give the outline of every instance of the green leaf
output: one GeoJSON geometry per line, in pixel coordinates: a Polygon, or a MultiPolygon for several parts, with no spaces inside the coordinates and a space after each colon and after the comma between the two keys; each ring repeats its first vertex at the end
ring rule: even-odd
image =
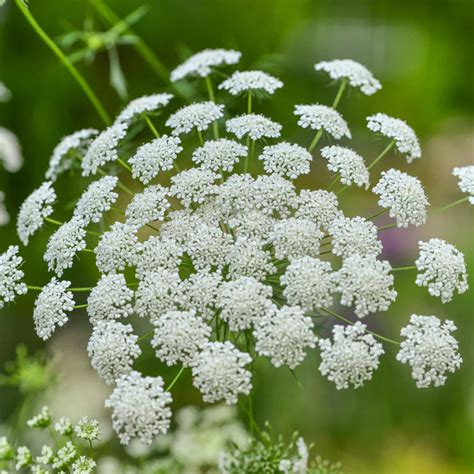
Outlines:
{"type": "Polygon", "coordinates": [[[110,67],[110,81],[111,85],[116,91],[122,100],[128,99],[128,96],[126,80],[121,67],[117,51],[115,47],[108,48],[110,67]]]}

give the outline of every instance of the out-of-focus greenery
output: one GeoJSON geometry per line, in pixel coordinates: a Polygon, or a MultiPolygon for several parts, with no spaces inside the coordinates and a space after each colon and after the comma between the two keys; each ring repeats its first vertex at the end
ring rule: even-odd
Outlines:
{"type": "MultiPolygon", "coordinates": [[[[281,77],[287,86],[271,100],[256,107],[283,123],[291,139],[304,143],[309,140],[307,133],[297,128],[292,113],[293,104],[311,102],[331,103],[335,91],[324,74],[316,74],[311,66],[319,60],[350,57],[367,65],[382,82],[384,89],[369,99],[354,93],[345,97],[339,107],[354,131],[354,147],[366,156],[372,157],[381,147],[364,128],[365,116],[380,111],[406,119],[422,138],[424,157],[409,167],[400,158],[392,157],[383,166],[395,166],[423,178],[433,208],[460,198],[451,168],[472,162],[473,143],[472,116],[472,51],[473,9],[470,0],[378,0],[370,1],[298,0],[149,0],[147,14],[132,27],[150,46],[169,70],[188,54],[207,47],[236,48],[244,53],[240,68],[263,68],[281,77]]],[[[394,362],[395,353],[391,347],[373,381],[357,391],[338,392],[317,371],[318,357],[314,351],[297,371],[303,390],[297,385],[289,371],[270,369],[268,364],[260,364],[256,385],[255,409],[259,422],[270,419],[277,432],[290,433],[297,430],[327,458],[341,460],[348,473],[432,474],[467,473],[473,470],[473,298],[466,293],[445,306],[414,285],[414,273],[397,274],[396,285],[400,297],[389,311],[366,319],[380,332],[395,336],[412,313],[431,314],[456,321],[464,364],[459,372],[449,377],[445,388],[417,390],[406,367],[394,362]]],[[[31,30],[11,0],[0,9],[0,79],[13,91],[12,101],[0,105],[0,124],[16,132],[21,142],[27,163],[15,176],[0,172],[0,189],[5,191],[13,223],[0,230],[1,251],[15,241],[14,222],[15,211],[29,192],[41,183],[51,151],[62,136],[83,127],[102,127],[100,119],[65,69],[31,30]]],[[[392,230],[383,235],[387,254],[395,263],[410,264],[416,256],[418,239],[435,236],[449,240],[466,253],[469,269],[473,274],[472,212],[466,204],[434,218],[422,229],[392,230]]],[[[29,0],[31,10],[45,30],[58,40],[69,32],[82,30],[103,32],[108,30],[88,0],[29,0]]],[[[32,328],[32,294],[0,313],[0,365],[14,357],[15,346],[22,342],[32,349],[41,345],[32,328]]],[[[117,51],[130,98],[164,89],[166,85],[144,61],[130,44],[119,44],[117,51]]],[[[109,82],[110,54],[99,50],[93,61],[76,63],[113,116],[125,104],[109,82]]],[[[48,233],[42,231],[22,253],[28,261],[25,267],[31,284],[41,284],[49,278],[41,257],[48,233]]],[[[376,209],[376,199],[368,193],[349,193],[340,198],[346,212],[371,213],[376,209]]],[[[199,396],[185,376],[174,393],[175,406],[199,402],[199,396]]],[[[0,416],[3,421],[13,412],[19,396],[14,388],[0,389],[0,416]]],[[[144,0],[105,0],[122,19],[144,4],[144,0]]],[[[313,188],[327,181],[329,176],[320,160],[311,175],[297,182],[313,188]]],[[[81,277],[76,286],[92,281],[96,275],[89,259],[83,258],[74,272],[81,277]]],[[[84,183],[65,179],[59,194],[76,197],[84,183]]],[[[85,321],[67,325],[60,333],[79,330],[85,321]]],[[[85,340],[67,350],[85,353],[85,340]]],[[[113,58],[115,86],[122,81],[113,58]]],[[[99,37],[88,35],[88,45],[94,47],[99,37]]],[[[228,104],[236,110],[243,105],[235,101],[228,104]]],[[[152,364],[152,356],[144,364],[152,364]]]]}

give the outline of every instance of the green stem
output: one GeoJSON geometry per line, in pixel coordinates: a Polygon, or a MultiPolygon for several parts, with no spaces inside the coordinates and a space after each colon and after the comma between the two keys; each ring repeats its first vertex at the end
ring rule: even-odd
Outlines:
{"type": "Polygon", "coordinates": [[[77,287],[73,288],[68,288],[68,291],[75,292],[87,292],[92,290],[94,288],[88,287],[77,287]]]}
{"type": "Polygon", "coordinates": [[[175,384],[178,380],[184,371],[185,369],[185,367],[183,366],[168,386],[165,391],[167,392],[170,391],[175,384]]]}
{"type": "Polygon", "coordinates": [[[247,145],[248,151],[245,162],[245,173],[248,173],[250,169],[250,164],[253,158],[254,153],[255,149],[255,141],[250,139],[249,135],[247,141],[247,145]]]}
{"type": "Polygon", "coordinates": [[[403,267],[396,267],[392,268],[391,272],[401,271],[417,269],[417,267],[415,266],[407,266],[403,267]]]}
{"type": "Polygon", "coordinates": [[[28,285],[27,284],[27,288],[30,290],[38,291],[42,291],[43,289],[43,287],[28,285]]]}
{"type": "Polygon", "coordinates": [[[137,340],[137,342],[139,342],[143,340],[147,339],[153,335],[154,333],[154,331],[150,331],[140,336],[137,340]]]}
{"type": "Polygon", "coordinates": [[[378,231],[380,231],[393,228],[398,226],[397,225],[396,223],[395,223],[391,223],[393,224],[389,224],[378,228],[378,231]]]}
{"type": "Polygon", "coordinates": [[[371,215],[367,217],[366,216],[366,220],[370,220],[374,219],[379,216],[385,213],[389,209],[382,209],[371,215]]]}
{"type": "Polygon", "coordinates": [[[197,132],[199,140],[201,146],[204,145],[204,141],[203,139],[202,132],[199,130],[197,130],[197,132]]]}
{"type": "MultiPolygon", "coordinates": [[[[60,226],[64,225],[64,222],[58,221],[54,219],[47,217],[45,217],[45,221],[55,225],[60,226]]],[[[101,234],[97,232],[88,230],[85,232],[91,235],[100,236],[101,234]]]]}
{"type": "Polygon", "coordinates": [[[339,89],[332,105],[332,108],[336,109],[342,97],[342,96],[347,84],[348,84],[348,79],[346,78],[344,78],[341,82],[339,89]]]}
{"type": "Polygon", "coordinates": [[[308,150],[311,154],[319,141],[323,133],[323,129],[322,128],[318,130],[313,139],[308,149],[308,150]]]}
{"type": "Polygon", "coordinates": [[[121,158],[117,158],[118,163],[125,169],[129,172],[132,172],[132,168],[123,160],[121,158]]]}
{"type": "Polygon", "coordinates": [[[447,205],[435,210],[434,212],[440,212],[448,209],[455,206],[468,200],[470,196],[467,196],[465,197],[447,205]]]}
{"type": "Polygon", "coordinates": [[[87,308],[88,306],[88,304],[83,304],[79,305],[75,305],[74,308],[75,309],[80,309],[87,308]]]}
{"type": "Polygon", "coordinates": [[[88,253],[95,253],[94,250],[87,248],[85,248],[81,251],[88,253]]]}
{"type": "Polygon", "coordinates": [[[346,185],[344,186],[338,190],[335,194],[338,196],[339,195],[346,190],[349,186],[350,185],[346,185]]]}
{"type": "Polygon", "coordinates": [[[160,135],[159,132],[158,132],[150,118],[146,113],[144,116],[147,123],[150,129],[157,139],[158,137],[159,139],[160,135]]]}
{"type": "Polygon", "coordinates": [[[247,113],[250,114],[251,114],[252,108],[252,95],[251,91],[248,92],[247,109],[247,113]]]}
{"type": "Polygon", "coordinates": [[[395,141],[393,139],[388,145],[367,167],[367,170],[369,170],[377,164],[393,147],[395,145],[395,141]]]}
{"type": "MultiPolygon", "coordinates": [[[[205,79],[206,85],[208,92],[210,100],[215,103],[216,102],[215,98],[214,89],[213,91],[212,81],[210,77],[210,75],[207,75],[205,79]]],[[[218,124],[216,120],[213,123],[213,128],[214,138],[217,139],[219,138],[218,124]]]]}
{"type": "Polygon", "coordinates": [[[332,253],[332,249],[328,249],[330,250],[327,250],[323,252],[322,251],[319,255],[321,256],[327,254],[332,253]]]}
{"type": "Polygon", "coordinates": [[[332,189],[334,185],[338,183],[340,179],[340,176],[339,175],[335,177],[330,184],[327,189],[328,191],[332,189]]]}

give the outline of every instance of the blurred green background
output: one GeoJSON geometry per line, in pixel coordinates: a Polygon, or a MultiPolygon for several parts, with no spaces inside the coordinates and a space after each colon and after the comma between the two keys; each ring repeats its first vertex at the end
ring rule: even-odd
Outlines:
{"type": "MultiPolygon", "coordinates": [[[[366,115],[380,111],[406,120],[419,133],[425,156],[409,167],[400,157],[389,157],[383,166],[394,166],[422,178],[433,208],[460,198],[455,178],[451,174],[452,167],[472,164],[474,140],[472,106],[473,71],[472,67],[473,5],[469,0],[334,1],[328,0],[148,0],[149,12],[133,27],[170,70],[188,54],[209,47],[236,48],[244,53],[239,68],[263,68],[282,78],[286,87],[271,100],[256,107],[284,124],[287,138],[305,143],[309,135],[297,127],[291,112],[294,103],[331,102],[336,91],[324,74],[315,74],[312,65],[321,60],[350,57],[368,66],[383,85],[384,89],[373,97],[345,96],[339,108],[354,131],[353,146],[367,157],[375,157],[381,146],[364,128],[366,115]]],[[[391,347],[373,381],[357,391],[338,392],[317,372],[318,356],[313,352],[297,371],[304,388],[300,389],[289,372],[262,363],[254,397],[258,421],[270,420],[277,431],[288,433],[298,429],[325,457],[342,461],[347,473],[440,474],[473,472],[473,362],[473,297],[466,293],[445,306],[414,285],[414,274],[399,274],[395,284],[400,296],[388,312],[366,318],[377,331],[395,337],[412,313],[434,315],[456,321],[464,364],[459,372],[449,377],[445,388],[417,390],[406,367],[396,364],[391,347]]],[[[63,135],[81,128],[102,126],[98,117],[70,75],[37,37],[11,1],[0,9],[0,79],[13,91],[12,101],[0,105],[0,125],[13,130],[19,137],[27,163],[17,175],[0,171],[0,182],[13,222],[0,230],[1,251],[15,241],[14,216],[23,199],[41,183],[51,151],[63,135]]],[[[472,212],[466,203],[432,219],[422,229],[392,230],[383,235],[387,255],[394,263],[411,264],[417,253],[418,239],[440,236],[466,252],[469,269],[473,273],[472,212]]],[[[85,384],[85,369],[79,361],[84,356],[89,326],[78,318],[60,331],[50,350],[67,377],[66,408],[86,398],[101,400],[106,390],[85,384]],[[75,365],[64,367],[65,360],[74,360],[75,365]]],[[[72,30],[81,30],[88,20],[98,32],[108,29],[87,0],[30,0],[31,9],[41,26],[56,39],[72,30]]],[[[14,346],[24,342],[32,351],[42,346],[34,332],[31,318],[33,294],[4,309],[0,316],[0,366],[14,357],[14,346]]],[[[166,89],[166,85],[129,45],[122,45],[118,51],[130,98],[166,89]]],[[[113,116],[124,104],[109,82],[109,56],[101,51],[92,63],[78,62],[78,66],[113,116]]],[[[23,253],[27,260],[25,267],[30,284],[45,283],[49,278],[41,256],[49,232],[43,231],[23,253]]],[[[346,213],[366,215],[376,210],[376,200],[368,193],[347,193],[340,199],[346,213]]],[[[188,380],[183,380],[174,395],[176,407],[201,400],[188,380]]],[[[76,267],[74,286],[92,282],[96,276],[91,260],[84,258],[76,267]]],[[[15,390],[0,389],[0,419],[6,420],[18,401],[15,390]]],[[[139,0],[106,0],[122,19],[146,2],[139,0]]],[[[311,188],[327,182],[328,175],[319,162],[312,174],[297,183],[311,188]]],[[[61,181],[64,195],[77,197],[84,184],[80,178],[61,181]]],[[[232,102],[233,111],[240,111],[244,105],[232,102]]]]}

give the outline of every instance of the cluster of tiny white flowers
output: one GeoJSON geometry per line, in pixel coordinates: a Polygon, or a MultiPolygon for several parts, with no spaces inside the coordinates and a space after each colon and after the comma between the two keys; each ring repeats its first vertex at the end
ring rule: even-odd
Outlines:
{"type": "Polygon", "coordinates": [[[185,207],[189,207],[194,203],[203,203],[206,197],[210,195],[213,191],[213,183],[218,179],[219,175],[207,169],[195,168],[191,168],[191,169],[183,171],[172,177],[172,185],[170,189],[170,192],[179,199],[185,207]]]}
{"type": "Polygon", "coordinates": [[[264,138],[278,138],[281,132],[282,126],[268,118],[260,114],[244,114],[230,119],[226,121],[226,130],[235,135],[240,139],[247,135],[251,138],[250,139],[255,141],[264,138]]]}
{"type": "Polygon", "coordinates": [[[23,158],[20,144],[15,134],[9,130],[3,127],[0,127],[0,159],[6,171],[11,172],[16,172],[23,166],[23,158]]]}
{"type": "Polygon", "coordinates": [[[133,226],[140,227],[154,221],[163,221],[166,211],[170,208],[170,204],[168,200],[169,192],[168,190],[160,185],[153,185],[147,187],[140,193],[135,194],[135,195],[127,207],[125,213],[126,219],[126,223],[133,227],[133,226]]]}
{"type": "Polygon", "coordinates": [[[364,160],[359,154],[349,148],[337,146],[329,146],[321,149],[321,156],[328,161],[328,169],[336,173],[340,173],[340,180],[342,184],[349,185],[353,183],[360,187],[364,187],[367,189],[369,185],[369,173],[365,165],[364,160]]]}
{"type": "Polygon", "coordinates": [[[286,176],[291,179],[295,179],[300,175],[309,173],[312,156],[308,151],[299,145],[286,142],[282,142],[278,144],[264,147],[262,154],[258,158],[263,161],[265,171],[270,174],[274,173],[282,176],[286,176]]]}
{"type": "Polygon", "coordinates": [[[172,134],[175,136],[190,133],[194,128],[199,132],[205,131],[213,122],[223,117],[224,105],[215,103],[210,101],[205,102],[195,103],[190,105],[183,107],[171,115],[166,122],[166,126],[167,126],[173,129],[172,134]]]}
{"type": "Polygon", "coordinates": [[[6,302],[14,301],[15,297],[18,295],[26,294],[28,290],[26,284],[22,281],[24,277],[24,273],[20,268],[23,263],[23,258],[18,254],[19,250],[18,246],[10,246],[4,253],[0,255],[0,310],[4,307],[6,302]]]}
{"type": "Polygon", "coordinates": [[[177,269],[180,263],[184,250],[176,241],[165,237],[157,237],[152,235],[144,242],[139,242],[137,246],[137,253],[135,257],[136,270],[137,276],[143,275],[156,269],[162,267],[170,270],[177,269]]]}
{"type": "Polygon", "coordinates": [[[258,70],[253,70],[251,71],[235,71],[230,77],[219,84],[219,89],[223,89],[234,95],[238,95],[244,92],[251,91],[263,91],[269,94],[274,94],[275,91],[283,86],[283,84],[280,80],[269,74],[258,70]]]}
{"type": "Polygon", "coordinates": [[[0,191],[0,227],[3,226],[7,225],[10,221],[10,216],[7,209],[5,205],[5,193],[2,191],[0,191]]]}
{"type": "Polygon", "coordinates": [[[209,140],[204,143],[204,145],[194,150],[192,156],[192,160],[203,168],[216,172],[220,170],[228,172],[231,172],[234,166],[239,162],[240,158],[247,155],[247,148],[234,140],[223,138],[216,140],[209,140]]]}
{"type": "Polygon", "coordinates": [[[469,194],[469,200],[470,204],[474,204],[474,165],[468,165],[470,166],[458,167],[453,168],[453,175],[459,178],[459,187],[461,191],[469,194]]]}
{"type": "Polygon", "coordinates": [[[304,128],[310,128],[314,130],[323,130],[336,139],[340,139],[343,137],[351,138],[351,133],[346,122],[340,114],[336,110],[331,107],[319,104],[313,104],[309,105],[295,105],[295,115],[299,117],[298,121],[298,125],[304,128]]]}
{"type": "Polygon", "coordinates": [[[299,437],[296,442],[297,452],[297,457],[290,459],[282,459],[279,463],[278,467],[279,471],[285,474],[306,474],[308,470],[309,451],[303,438],[299,437]]]}
{"type": "Polygon", "coordinates": [[[100,432],[101,434],[99,423],[96,419],[90,419],[87,417],[82,417],[74,428],[75,434],[80,438],[91,442],[100,438],[100,432]]]}
{"type": "Polygon", "coordinates": [[[301,190],[300,194],[294,199],[294,205],[296,208],[295,217],[308,219],[314,222],[323,229],[327,230],[334,220],[335,220],[343,216],[342,211],[339,210],[337,197],[334,193],[323,190],[301,190]]]}
{"type": "Polygon", "coordinates": [[[150,113],[167,106],[173,97],[173,94],[163,93],[159,93],[146,96],[143,96],[133,100],[128,104],[116,118],[115,123],[126,122],[124,123],[129,123],[141,115],[150,113]]]}

